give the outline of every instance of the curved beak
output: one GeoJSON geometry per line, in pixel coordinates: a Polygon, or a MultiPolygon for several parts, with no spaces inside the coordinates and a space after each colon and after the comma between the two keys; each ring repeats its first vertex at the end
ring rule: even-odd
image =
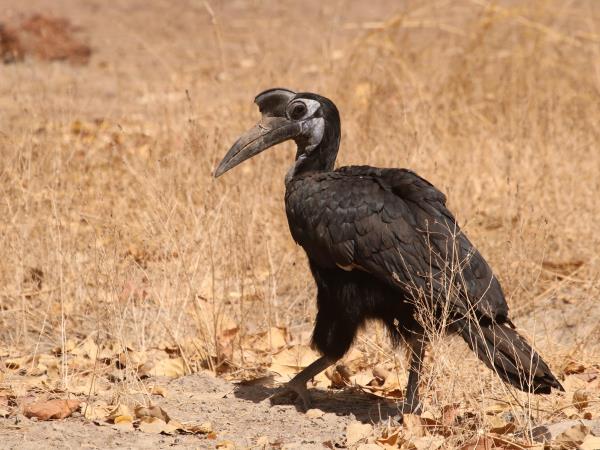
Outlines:
{"type": "Polygon", "coordinates": [[[291,121],[284,117],[263,116],[263,119],[255,126],[242,135],[234,144],[214,171],[213,176],[216,178],[246,160],[275,145],[295,137],[301,132],[301,124],[291,121]]]}

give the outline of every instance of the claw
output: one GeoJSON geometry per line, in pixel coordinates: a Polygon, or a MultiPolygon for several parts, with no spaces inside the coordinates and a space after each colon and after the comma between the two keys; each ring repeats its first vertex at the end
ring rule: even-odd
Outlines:
{"type": "Polygon", "coordinates": [[[274,394],[270,397],[271,403],[276,404],[272,400],[277,400],[288,397],[293,402],[299,397],[302,401],[303,406],[306,411],[312,408],[312,402],[307,388],[305,384],[295,383],[292,380],[283,386],[282,390],[274,394]]]}

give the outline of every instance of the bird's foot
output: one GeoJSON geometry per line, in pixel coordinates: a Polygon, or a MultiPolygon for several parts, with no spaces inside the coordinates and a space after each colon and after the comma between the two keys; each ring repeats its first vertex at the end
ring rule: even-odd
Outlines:
{"type": "Polygon", "coordinates": [[[294,402],[297,398],[301,399],[303,407],[307,412],[312,406],[312,402],[307,388],[305,383],[294,382],[293,380],[284,385],[281,390],[270,397],[271,404],[279,404],[287,402],[294,402]]]}

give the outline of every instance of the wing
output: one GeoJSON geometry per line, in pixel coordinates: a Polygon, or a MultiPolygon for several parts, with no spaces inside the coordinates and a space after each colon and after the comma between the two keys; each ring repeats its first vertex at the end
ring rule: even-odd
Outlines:
{"type": "Polygon", "coordinates": [[[472,312],[498,320],[507,318],[508,308],[500,286],[489,265],[460,229],[455,219],[446,206],[445,196],[431,184],[411,171],[400,169],[381,169],[365,166],[349,166],[328,173],[312,175],[292,180],[286,189],[286,207],[290,229],[295,240],[302,245],[313,262],[323,267],[339,267],[345,270],[363,270],[410,295],[433,299],[438,306],[449,299],[452,311],[466,314],[472,312]]]}

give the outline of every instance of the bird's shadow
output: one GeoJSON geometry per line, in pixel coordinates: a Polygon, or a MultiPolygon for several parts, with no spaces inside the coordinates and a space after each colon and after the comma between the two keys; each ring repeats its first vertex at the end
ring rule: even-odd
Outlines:
{"type": "MultiPolygon", "coordinates": [[[[357,420],[363,423],[376,423],[390,419],[397,420],[400,414],[400,402],[375,396],[353,388],[348,388],[340,390],[309,389],[313,407],[327,413],[333,413],[340,416],[353,414],[357,420]]],[[[247,382],[237,383],[233,395],[237,398],[257,403],[270,402],[270,398],[275,394],[281,392],[282,386],[274,386],[271,377],[265,377],[247,382]]],[[[278,404],[292,405],[301,413],[305,412],[299,399],[293,402],[278,401],[272,405],[278,404]]]]}

